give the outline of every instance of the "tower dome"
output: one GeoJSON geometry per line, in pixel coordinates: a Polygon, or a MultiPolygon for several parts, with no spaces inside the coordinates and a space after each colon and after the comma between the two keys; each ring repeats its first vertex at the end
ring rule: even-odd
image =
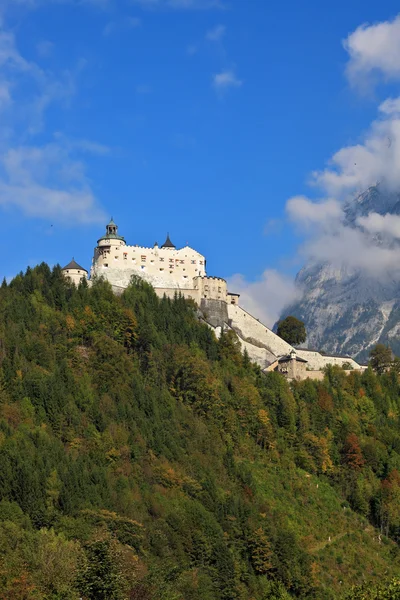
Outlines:
{"type": "Polygon", "coordinates": [[[110,221],[106,226],[106,231],[105,235],[101,237],[98,241],[98,243],[103,240],[111,240],[109,239],[119,240],[125,243],[125,241],[124,237],[119,235],[118,232],[118,226],[114,221],[112,217],[111,217],[110,221]]]}

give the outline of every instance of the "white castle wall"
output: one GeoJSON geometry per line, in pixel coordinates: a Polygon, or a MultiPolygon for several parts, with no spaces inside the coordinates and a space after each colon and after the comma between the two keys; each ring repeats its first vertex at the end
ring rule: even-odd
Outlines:
{"type": "Polygon", "coordinates": [[[206,262],[204,256],[188,246],[181,249],[170,248],[129,246],[122,240],[110,238],[100,239],[95,249],[91,276],[100,275],[105,277],[115,285],[127,286],[133,274],[139,275],[156,287],[175,287],[184,289],[193,288],[193,278],[206,276],[206,262]]]}
{"type": "Polygon", "coordinates": [[[323,355],[316,351],[309,350],[303,349],[295,349],[298,356],[308,361],[308,369],[316,371],[322,369],[329,364],[343,367],[343,364],[350,364],[353,369],[360,369],[360,365],[355,361],[351,358],[344,357],[328,356],[323,355]]]}
{"type": "Polygon", "coordinates": [[[290,353],[293,348],[292,346],[280,338],[268,328],[238,305],[228,304],[228,310],[229,324],[238,334],[242,338],[247,341],[254,340],[267,349],[272,354],[276,357],[290,353]]]}

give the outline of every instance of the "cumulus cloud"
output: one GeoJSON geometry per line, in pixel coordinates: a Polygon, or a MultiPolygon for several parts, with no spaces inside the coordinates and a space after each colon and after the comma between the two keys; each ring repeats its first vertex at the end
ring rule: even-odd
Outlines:
{"type": "Polygon", "coordinates": [[[342,219],[343,213],[341,204],[336,199],[327,199],[318,203],[310,201],[306,196],[295,196],[288,200],[286,206],[286,212],[290,220],[295,223],[307,228],[316,224],[330,226],[338,220],[342,219]]]}
{"type": "Polygon", "coordinates": [[[377,234],[390,237],[394,239],[400,239],[400,216],[391,214],[382,215],[375,212],[371,212],[366,216],[361,216],[357,218],[357,224],[363,229],[372,234],[377,234]]]}
{"type": "Polygon", "coordinates": [[[269,327],[273,326],[284,307],[295,301],[299,296],[299,291],[296,287],[293,278],[281,274],[277,271],[272,269],[266,269],[260,280],[252,282],[247,281],[242,274],[236,274],[228,279],[229,291],[241,294],[240,303],[242,307],[269,327]]]}
{"type": "Polygon", "coordinates": [[[51,142],[39,144],[35,140],[38,132],[44,134],[43,129],[46,110],[52,104],[62,105],[71,99],[75,92],[74,75],[65,71],[61,78],[41,69],[37,63],[25,59],[18,49],[14,34],[2,28],[0,34],[0,206],[12,207],[27,215],[67,222],[83,223],[100,221],[104,217],[91,188],[83,158],[85,154],[105,155],[109,149],[89,140],[69,140],[61,134],[54,135],[51,142]]]}
{"type": "Polygon", "coordinates": [[[349,55],[349,59],[346,71],[349,80],[353,85],[362,86],[369,84],[376,78],[382,77],[387,80],[397,80],[400,76],[400,14],[392,20],[369,25],[364,23],[348,36],[344,42],[344,46],[349,55]]]}
{"type": "Polygon", "coordinates": [[[322,189],[328,194],[342,200],[352,193],[362,191],[375,184],[383,181],[388,189],[398,189],[400,185],[400,98],[388,98],[379,107],[379,116],[371,125],[361,140],[358,144],[343,147],[332,156],[327,168],[312,174],[312,182],[322,189]]]}
{"type": "Polygon", "coordinates": [[[238,78],[233,70],[225,70],[213,76],[213,85],[217,92],[224,92],[231,88],[238,87],[242,86],[243,82],[238,78]]]}
{"type": "MultiPolygon", "coordinates": [[[[313,187],[318,189],[317,200],[301,196],[292,197],[286,203],[286,214],[289,221],[305,236],[298,250],[298,258],[307,263],[329,263],[347,274],[363,273],[378,280],[400,279],[400,215],[378,214],[376,210],[385,213],[383,206],[368,209],[368,205],[363,206],[364,216],[357,215],[356,205],[359,194],[376,185],[394,198],[400,189],[400,97],[390,97],[380,104],[376,118],[356,143],[342,147],[331,157],[325,168],[312,172],[310,182],[313,187]]],[[[349,35],[343,44],[349,55],[346,73],[351,85],[364,87],[369,86],[378,79],[396,81],[400,79],[400,15],[391,21],[370,25],[362,25],[349,35]]],[[[259,315],[263,315],[264,305],[276,307],[274,318],[264,316],[271,324],[284,305],[296,298],[297,291],[291,281],[267,270],[260,282],[250,283],[239,277],[237,287],[249,309],[259,315]],[[279,293],[274,295],[275,286],[279,293]]]]}

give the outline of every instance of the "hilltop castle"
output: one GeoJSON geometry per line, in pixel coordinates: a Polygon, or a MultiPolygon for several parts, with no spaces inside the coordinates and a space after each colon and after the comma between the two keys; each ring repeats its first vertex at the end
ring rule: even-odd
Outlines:
{"type": "Polygon", "coordinates": [[[231,329],[236,332],[243,350],[247,350],[250,358],[266,371],[275,370],[280,372],[289,379],[303,379],[307,377],[322,379],[323,375],[322,368],[329,364],[334,364],[360,370],[361,366],[349,357],[327,356],[317,351],[306,349],[295,349],[246,311],[239,304],[239,294],[228,291],[226,279],[206,276],[206,258],[188,245],[178,250],[168,235],[162,247],[155,243],[153,247],[147,247],[127,245],[125,239],[118,232],[118,227],[112,218],[106,227],[105,235],[99,238],[94,253],[90,274],[73,259],[70,263],[63,268],[63,274],[77,285],[83,279],[88,279],[89,286],[95,277],[102,277],[109,281],[115,293],[120,294],[129,284],[133,275],[141,277],[153,286],[158,296],[174,297],[177,292],[196,302],[206,322],[219,334],[222,329],[231,329]]]}

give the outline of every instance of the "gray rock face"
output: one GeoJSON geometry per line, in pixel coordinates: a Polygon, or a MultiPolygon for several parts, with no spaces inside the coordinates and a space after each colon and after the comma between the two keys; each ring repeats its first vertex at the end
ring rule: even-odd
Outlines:
{"type": "MultiPolygon", "coordinates": [[[[395,353],[400,354],[400,277],[397,269],[378,277],[369,275],[364,271],[357,270],[346,265],[337,266],[329,263],[314,264],[304,266],[297,275],[296,282],[304,290],[301,300],[285,309],[283,317],[292,314],[304,321],[307,329],[309,347],[316,347],[330,353],[339,353],[348,354],[362,361],[367,358],[370,348],[378,342],[389,343],[395,353]]],[[[379,185],[371,188],[346,205],[344,209],[346,226],[357,228],[357,218],[373,212],[384,215],[388,213],[400,215],[400,193],[388,193],[379,185]]],[[[399,248],[399,267],[400,265],[400,247],[397,241],[383,239],[376,235],[369,240],[371,244],[383,247],[399,248]]]]}

